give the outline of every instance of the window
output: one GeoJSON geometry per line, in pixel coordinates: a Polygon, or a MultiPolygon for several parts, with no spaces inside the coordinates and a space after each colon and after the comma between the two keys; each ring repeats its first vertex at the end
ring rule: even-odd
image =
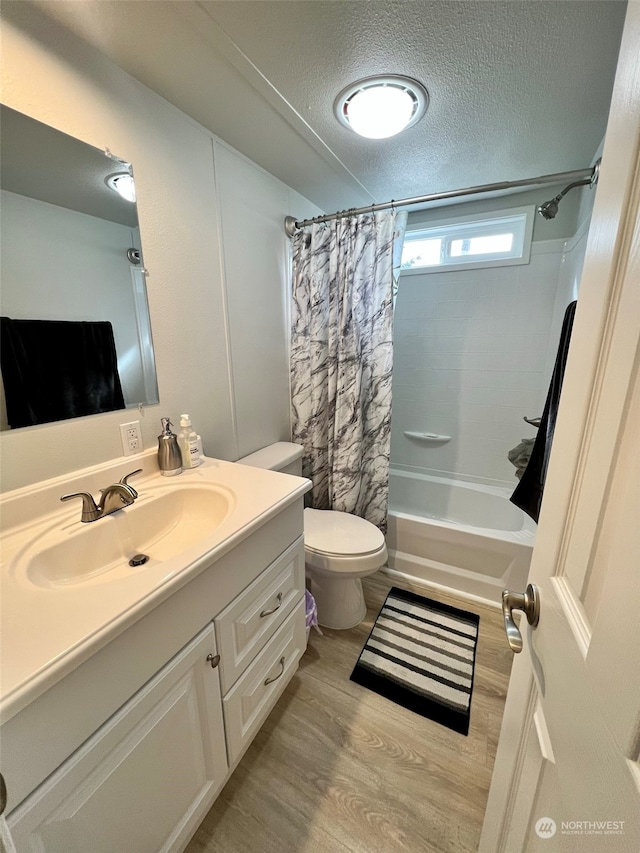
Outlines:
{"type": "Polygon", "coordinates": [[[407,231],[404,242],[401,267],[402,273],[440,271],[444,268],[468,269],[486,265],[491,266],[523,264],[529,262],[531,238],[533,227],[534,207],[527,207],[473,217],[463,217],[433,226],[407,231]]]}

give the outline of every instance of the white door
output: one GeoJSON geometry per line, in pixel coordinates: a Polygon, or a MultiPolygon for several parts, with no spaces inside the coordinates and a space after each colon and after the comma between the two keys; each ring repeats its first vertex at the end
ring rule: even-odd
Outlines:
{"type": "Polygon", "coordinates": [[[515,659],[479,853],[640,853],[640,177],[640,3],[631,1],[628,9],[578,305],[530,578],[540,590],[540,623],[534,631],[521,619],[525,648],[515,659]]]}

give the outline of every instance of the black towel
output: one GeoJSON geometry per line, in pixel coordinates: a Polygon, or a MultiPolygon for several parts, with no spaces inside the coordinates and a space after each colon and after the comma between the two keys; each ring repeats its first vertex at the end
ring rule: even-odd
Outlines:
{"type": "Polygon", "coordinates": [[[121,409],[125,407],[118,369],[114,337],[111,323],[107,321],[96,322],[45,320],[17,320],[1,317],[0,360],[5,391],[8,423],[13,428],[28,426],[121,409]]]}
{"type": "Polygon", "coordinates": [[[534,521],[538,521],[556,421],[559,402],[576,306],[575,300],[566,308],[556,359],[543,413],[537,435],[528,464],[510,500],[530,516],[534,521]]]}

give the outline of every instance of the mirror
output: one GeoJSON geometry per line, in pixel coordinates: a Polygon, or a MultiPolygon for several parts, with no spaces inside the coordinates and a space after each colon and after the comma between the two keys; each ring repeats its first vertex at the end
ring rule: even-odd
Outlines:
{"type": "Polygon", "coordinates": [[[136,205],[108,186],[107,179],[115,174],[132,174],[130,164],[2,105],[0,109],[0,141],[2,152],[0,168],[2,255],[0,262],[2,333],[0,344],[2,379],[0,430],[158,403],[156,373],[136,205]]]}

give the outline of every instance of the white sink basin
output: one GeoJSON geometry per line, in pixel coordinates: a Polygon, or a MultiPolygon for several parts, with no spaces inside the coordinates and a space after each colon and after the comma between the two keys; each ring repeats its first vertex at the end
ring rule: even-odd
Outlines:
{"type": "Polygon", "coordinates": [[[90,523],[82,523],[78,520],[61,527],[52,525],[35,538],[16,558],[16,569],[25,579],[38,586],[48,588],[110,581],[148,570],[183,553],[202,542],[227,518],[235,503],[234,493],[225,487],[209,484],[172,485],[171,488],[153,487],[146,490],[133,505],[106,517],[90,523]],[[142,554],[149,559],[139,566],[129,566],[130,558],[142,554]]]}
{"type": "Polygon", "coordinates": [[[167,479],[158,472],[155,449],[149,448],[135,460],[144,471],[133,483],[139,495],[134,504],[92,523],[81,523],[81,502],[60,504],[60,495],[85,491],[96,495],[106,484],[118,482],[135,465],[121,458],[0,495],[1,548],[0,553],[0,623],[2,627],[2,654],[0,658],[0,706],[4,721],[87,660],[95,652],[179,590],[216,564],[223,584],[228,581],[228,553],[269,520],[284,511],[287,526],[301,524],[301,497],[310,485],[307,480],[206,457],[200,466],[167,479]],[[141,552],[150,558],[141,566],[129,566],[129,559],[141,552]]]}

